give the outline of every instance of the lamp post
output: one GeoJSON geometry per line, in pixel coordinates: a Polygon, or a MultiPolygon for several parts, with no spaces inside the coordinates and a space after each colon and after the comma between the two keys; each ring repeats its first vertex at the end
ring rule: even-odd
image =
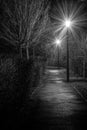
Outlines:
{"type": "Polygon", "coordinates": [[[68,35],[68,29],[67,31],[67,82],[69,82],[69,48],[68,35]]]}
{"type": "Polygon", "coordinates": [[[78,32],[80,32],[82,27],[86,27],[87,23],[87,17],[86,19],[87,15],[84,13],[83,13],[85,9],[84,6],[85,5],[81,5],[78,3],[71,2],[65,1],[66,2],[62,2],[60,5],[58,2],[58,8],[55,9],[53,13],[54,13],[53,15],[53,19],[54,19],[56,24],[53,25],[57,25],[57,29],[55,30],[54,34],[58,33],[60,36],[58,37],[62,37],[66,35],[67,32],[67,37],[66,42],[67,42],[66,46],[68,47],[66,47],[67,51],[66,54],[67,52],[67,81],[69,81],[69,39],[68,34],[69,36],[69,30],[72,34],[73,38],[76,38],[74,39],[78,40],[78,32]]]}
{"type": "Polygon", "coordinates": [[[72,21],[70,19],[66,19],[65,23],[64,24],[65,28],[66,26],[67,32],[67,82],[69,82],[69,41],[68,37],[69,33],[68,35],[68,29],[70,29],[72,25],[72,21]]]}

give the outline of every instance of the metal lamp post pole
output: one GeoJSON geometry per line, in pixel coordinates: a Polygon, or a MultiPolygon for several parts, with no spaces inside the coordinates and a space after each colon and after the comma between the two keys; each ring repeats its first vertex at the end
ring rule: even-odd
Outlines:
{"type": "Polygon", "coordinates": [[[68,28],[67,30],[67,82],[69,82],[69,48],[68,35],[68,28]]]}

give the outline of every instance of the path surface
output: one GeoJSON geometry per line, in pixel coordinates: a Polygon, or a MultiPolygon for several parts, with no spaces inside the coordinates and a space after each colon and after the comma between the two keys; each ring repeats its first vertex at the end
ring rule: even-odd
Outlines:
{"type": "Polygon", "coordinates": [[[52,130],[80,130],[87,129],[87,104],[81,96],[76,91],[74,88],[73,83],[67,83],[62,81],[61,78],[63,78],[65,71],[64,69],[61,70],[47,69],[46,72],[47,79],[44,87],[43,87],[36,93],[35,97],[37,101],[37,105],[33,115],[32,119],[35,124],[34,124],[37,129],[52,130]]]}
{"type": "MultiPolygon", "coordinates": [[[[3,119],[3,124],[2,124],[5,129],[7,129],[7,125],[9,128],[10,126],[12,130],[15,129],[21,129],[38,130],[86,130],[87,128],[87,103],[78,92],[75,88],[75,82],[72,82],[68,83],[63,80],[65,78],[66,74],[66,70],[64,69],[63,68],[58,70],[57,68],[47,68],[45,72],[45,79],[46,79],[42,86],[34,91],[31,102],[29,98],[26,98],[25,103],[24,101],[23,107],[20,109],[21,110],[16,112],[16,110],[11,112],[8,113],[7,107],[6,110],[7,110],[2,117],[0,123],[3,119]]],[[[86,82],[85,85],[87,85],[86,82]]]]}

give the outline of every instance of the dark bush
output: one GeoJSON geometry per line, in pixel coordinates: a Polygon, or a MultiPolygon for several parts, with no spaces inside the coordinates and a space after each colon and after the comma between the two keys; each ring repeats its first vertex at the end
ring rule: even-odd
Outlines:
{"type": "Polygon", "coordinates": [[[5,56],[1,59],[0,70],[0,99],[1,99],[0,101],[3,106],[7,104],[11,109],[11,106],[17,108],[21,108],[26,99],[27,95],[31,94],[30,93],[31,88],[34,89],[38,86],[40,79],[42,71],[43,65],[41,60],[37,61],[37,59],[35,60],[34,61],[31,57],[29,61],[21,59],[18,57],[5,56]]]}

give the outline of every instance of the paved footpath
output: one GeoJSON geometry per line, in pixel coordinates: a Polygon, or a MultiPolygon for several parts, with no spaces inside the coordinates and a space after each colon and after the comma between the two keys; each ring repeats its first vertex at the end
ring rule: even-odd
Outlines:
{"type": "Polygon", "coordinates": [[[45,86],[38,90],[35,96],[36,100],[37,100],[37,104],[32,119],[34,124],[35,125],[31,127],[37,127],[37,129],[52,130],[82,130],[87,129],[87,104],[84,100],[74,88],[72,83],[62,82],[64,81],[58,79],[61,79],[61,73],[63,73],[62,71],[54,71],[50,70],[46,72],[46,75],[48,75],[47,82],[46,80],[45,86]],[[57,74],[55,73],[57,72],[57,74]]]}
{"type": "Polygon", "coordinates": [[[64,69],[59,70],[50,68],[52,69],[47,69],[45,73],[45,79],[46,79],[43,86],[35,90],[35,91],[32,96],[34,100],[29,103],[28,98],[27,99],[27,106],[25,102],[24,109],[22,109],[18,118],[19,119],[14,120],[13,124],[11,123],[11,119],[9,120],[8,121],[11,126],[12,124],[12,128],[14,127],[21,128],[25,129],[27,128],[30,130],[53,130],[86,130],[87,128],[87,102],[85,102],[84,98],[82,98],[80,94],[76,91],[74,87],[75,83],[71,82],[69,83],[62,81],[62,77],[63,78],[66,76],[65,71],[64,69]],[[19,123],[18,124],[14,126],[15,122],[19,123]],[[32,106],[31,108],[29,107],[32,106]],[[19,124],[19,127],[18,126],[19,124]]]}

